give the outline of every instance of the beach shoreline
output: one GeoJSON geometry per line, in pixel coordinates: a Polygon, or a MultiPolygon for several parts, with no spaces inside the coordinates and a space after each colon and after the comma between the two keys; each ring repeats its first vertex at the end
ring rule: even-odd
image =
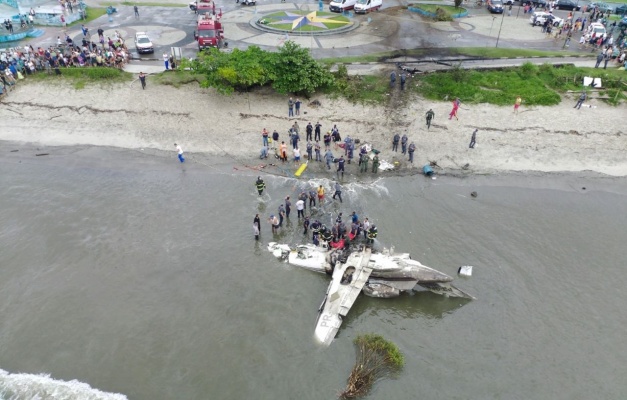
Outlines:
{"type": "MultiPolygon", "coordinates": [[[[174,153],[174,142],[179,143],[185,151],[205,157],[225,156],[242,165],[255,166],[277,164],[288,174],[298,167],[292,162],[283,164],[274,158],[272,149],[268,159],[260,160],[261,129],[278,130],[281,140],[288,142],[287,131],[296,120],[300,126],[301,152],[305,153],[305,125],[320,121],[324,133],[336,123],[343,139],[348,135],[381,151],[380,158],[394,164],[398,162],[397,171],[387,171],[382,174],[419,174],[422,166],[430,162],[438,163],[437,173],[465,175],[469,174],[583,172],[613,176],[627,176],[627,140],[621,115],[627,115],[627,106],[610,107],[594,99],[580,110],[573,109],[574,101],[564,98],[560,105],[549,107],[525,107],[524,100],[519,115],[514,115],[512,107],[499,107],[487,104],[470,105],[462,104],[458,119],[448,120],[451,102],[434,102],[407,93],[394,93],[394,104],[407,104],[402,108],[364,106],[318,94],[302,101],[301,116],[287,118],[287,97],[264,89],[250,93],[224,96],[192,84],[179,88],[153,84],[149,81],[147,89],[142,91],[137,83],[93,85],[77,90],[60,83],[24,82],[3,99],[0,116],[5,123],[0,140],[46,146],[106,146],[138,150],[149,149],[174,153]],[[403,154],[390,151],[394,133],[405,134],[416,144],[415,163],[411,165],[403,154]],[[423,116],[430,107],[436,112],[431,129],[426,129],[423,116]],[[469,149],[470,135],[478,128],[476,148],[469,149]],[[315,100],[320,101],[320,106],[309,105],[315,100]]],[[[310,165],[311,172],[326,173],[324,165],[310,165]]],[[[357,160],[347,167],[347,172],[359,174],[357,160]]],[[[333,153],[337,158],[343,151],[332,146],[333,153]]]]}

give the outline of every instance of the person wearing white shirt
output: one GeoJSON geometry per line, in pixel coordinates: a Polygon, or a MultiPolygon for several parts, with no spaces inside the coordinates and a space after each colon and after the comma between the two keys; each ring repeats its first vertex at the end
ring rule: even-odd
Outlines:
{"type": "Polygon", "coordinates": [[[301,199],[299,199],[296,203],[297,214],[298,218],[301,218],[301,215],[304,219],[305,214],[304,216],[305,202],[301,199]]]}
{"type": "Polygon", "coordinates": [[[180,145],[179,145],[175,143],[174,145],[175,145],[178,155],[179,160],[182,164],[185,160],[185,159],[183,156],[183,151],[180,145]]]}

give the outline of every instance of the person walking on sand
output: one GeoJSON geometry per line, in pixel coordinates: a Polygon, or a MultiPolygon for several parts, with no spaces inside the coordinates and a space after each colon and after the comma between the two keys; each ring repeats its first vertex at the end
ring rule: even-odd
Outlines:
{"type": "Polygon", "coordinates": [[[139,19],[139,11],[137,5],[135,5],[134,8],[134,15],[136,19],[139,19]]]}
{"type": "Polygon", "coordinates": [[[288,101],[288,118],[290,118],[294,116],[294,102],[291,96],[288,101]]]}
{"type": "Polygon", "coordinates": [[[327,168],[328,170],[332,169],[330,167],[330,163],[333,162],[334,158],[333,154],[330,149],[328,150],[327,150],[324,157],[325,157],[327,168]]]}
{"type": "Polygon", "coordinates": [[[183,155],[184,153],[181,147],[181,146],[176,143],[174,143],[174,145],[178,154],[178,158],[181,163],[182,163],[186,160],[185,159],[183,155]]]}
{"type": "Polygon", "coordinates": [[[519,108],[522,102],[522,98],[519,96],[517,96],[515,101],[514,108],[514,113],[517,114],[518,114],[519,110],[519,108]]]}
{"type": "Polygon", "coordinates": [[[142,72],[139,73],[139,79],[143,90],[146,86],[146,75],[142,72]]]}
{"type": "Polygon", "coordinates": [[[476,142],[476,134],[478,130],[479,129],[475,129],[473,133],[472,132],[471,140],[469,146],[469,148],[474,149],[476,142]]]}
{"type": "Polygon", "coordinates": [[[449,115],[449,120],[451,120],[453,116],[454,117],[458,120],[457,113],[460,106],[461,102],[459,98],[456,98],[453,102],[453,106],[452,110],[449,115]]]}
{"type": "Polygon", "coordinates": [[[580,109],[583,102],[587,99],[587,95],[585,91],[582,91],[582,92],[574,108],[580,109]]]}
{"type": "Polygon", "coordinates": [[[287,146],[284,141],[282,141],[280,147],[280,157],[283,163],[287,161],[287,146]]]}
{"type": "Polygon", "coordinates": [[[426,113],[426,124],[428,129],[430,129],[432,119],[434,118],[435,114],[432,109],[428,109],[430,110],[426,113]]]}
{"type": "Polygon", "coordinates": [[[295,164],[300,165],[300,150],[298,148],[294,148],[293,152],[294,154],[294,160],[295,164]]]}

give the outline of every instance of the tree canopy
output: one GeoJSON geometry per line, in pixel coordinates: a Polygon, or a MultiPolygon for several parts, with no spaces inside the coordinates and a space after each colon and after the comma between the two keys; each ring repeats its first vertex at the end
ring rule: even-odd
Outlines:
{"type": "Polygon", "coordinates": [[[279,93],[285,94],[291,93],[311,95],[320,87],[331,84],[334,78],[329,70],[312,58],[308,50],[301,47],[294,42],[288,41],[275,52],[265,51],[256,46],[251,46],[245,50],[234,49],[230,52],[222,52],[214,48],[200,52],[195,60],[187,61],[182,65],[206,76],[206,81],[202,84],[207,87],[214,87],[220,92],[226,94],[236,91],[244,91],[257,86],[271,85],[279,93]]]}

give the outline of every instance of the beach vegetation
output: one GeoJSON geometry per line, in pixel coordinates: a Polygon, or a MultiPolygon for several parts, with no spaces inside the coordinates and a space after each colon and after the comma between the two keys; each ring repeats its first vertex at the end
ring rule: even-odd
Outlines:
{"type": "Polygon", "coordinates": [[[41,81],[63,81],[68,82],[76,89],[82,89],[89,84],[117,83],[130,81],[134,78],[132,74],[116,68],[104,67],[85,67],[81,68],[59,68],[60,74],[52,73],[54,74],[39,73],[30,75],[29,79],[41,81]]]}
{"type": "Polygon", "coordinates": [[[427,98],[441,100],[458,97],[465,103],[488,103],[498,105],[510,105],[517,96],[521,96],[527,105],[543,105],[548,106],[558,104],[561,100],[560,93],[582,90],[584,77],[601,78],[604,89],[614,90],[611,95],[600,97],[612,104],[617,104],[624,99],[627,88],[622,72],[618,71],[576,67],[571,65],[559,66],[544,64],[539,67],[531,63],[526,63],[519,67],[494,70],[466,70],[462,72],[457,68],[444,72],[434,73],[417,77],[418,84],[413,86],[415,91],[427,98]]]}
{"type": "Polygon", "coordinates": [[[394,374],[401,370],[404,364],[404,359],[403,355],[395,344],[384,339],[381,335],[371,334],[360,335],[354,339],[354,343],[357,349],[356,361],[352,369],[345,389],[338,394],[341,399],[350,399],[363,396],[368,393],[374,384],[379,380],[383,378],[394,374]]]}
{"type": "Polygon", "coordinates": [[[328,68],[314,60],[307,49],[301,47],[294,42],[288,41],[275,52],[265,51],[256,46],[251,46],[244,50],[235,49],[228,53],[213,49],[199,53],[197,58],[193,60],[183,60],[182,69],[189,68],[193,73],[204,75],[206,80],[200,82],[202,86],[216,88],[220,93],[227,94],[237,91],[246,91],[256,87],[271,86],[276,92],[284,94],[291,93],[308,96],[316,92],[319,88],[331,85],[333,81],[333,77],[328,68]]]}

